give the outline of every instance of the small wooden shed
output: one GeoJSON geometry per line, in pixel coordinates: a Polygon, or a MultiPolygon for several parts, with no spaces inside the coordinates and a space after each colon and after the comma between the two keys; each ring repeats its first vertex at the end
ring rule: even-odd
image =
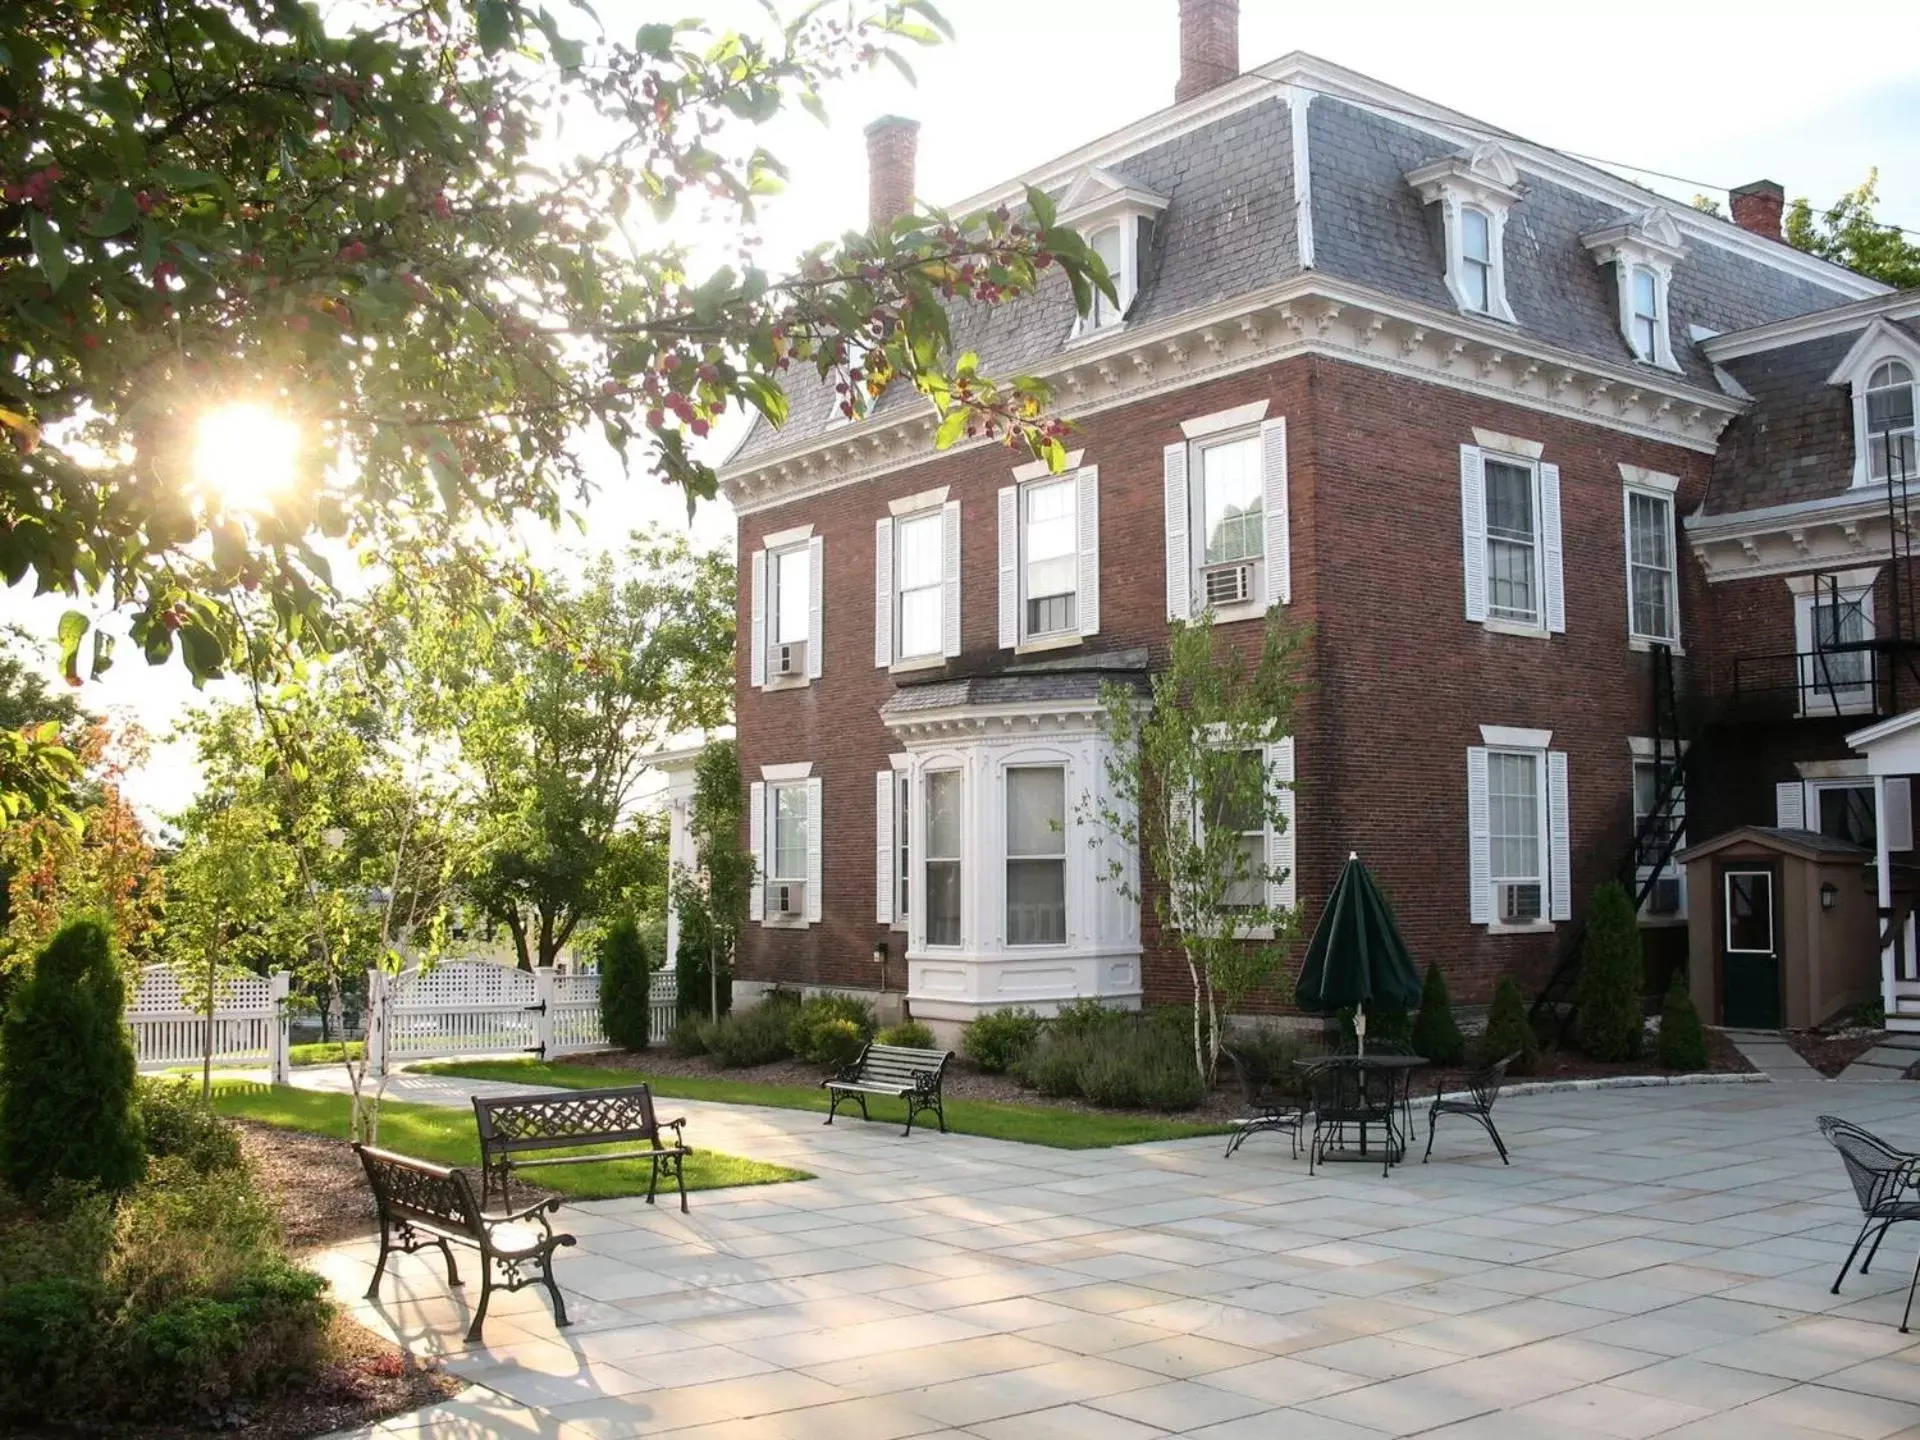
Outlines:
{"type": "Polygon", "coordinates": [[[1686,866],[1689,898],[1689,988],[1706,1023],[1753,1029],[1802,1028],[1818,1024],[1880,993],[1880,968],[1870,851],[1816,832],[1744,826],[1682,851],[1675,859],[1686,866]]]}

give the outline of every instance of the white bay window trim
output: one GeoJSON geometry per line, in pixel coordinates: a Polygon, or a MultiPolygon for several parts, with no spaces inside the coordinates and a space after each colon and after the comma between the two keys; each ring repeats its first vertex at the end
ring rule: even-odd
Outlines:
{"type": "Polygon", "coordinates": [[[1565,632],[1566,624],[1559,465],[1531,457],[1489,450],[1479,445],[1460,446],[1461,504],[1465,619],[1503,633],[1539,636],[1565,632]],[[1503,480],[1522,472],[1525,476],[1528,530],[1494,526],[1489,508],[1492,496],[1488,480],[1488,466],[1503,466],[1503,480]],[[1523,558],[1528,567],[1525,611],[1512,603],[1515,558],[1523,558]],[[1496,557],[1505,569],[1504,592],[1494,574],[1496,557]]]}

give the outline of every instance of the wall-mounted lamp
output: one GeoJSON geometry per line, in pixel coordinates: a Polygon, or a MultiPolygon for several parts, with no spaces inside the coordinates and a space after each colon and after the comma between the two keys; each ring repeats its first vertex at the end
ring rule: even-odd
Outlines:
{"type": "Polygon", "coordinates": [[[883,937],[875,943],[873,951],[873,959],[880,968],[880,989],[884,992],[886,988],[886,968],[889,957],[889,948],[888,941],[883,937]]]}
{"type": "Polygon", "coordinates": [[[1823,882],[1819,889],[1820,903],[1822,910],[1832,910],[1835,904],[1837,896],[1837,888],[1832,882],[1823,882]]]}

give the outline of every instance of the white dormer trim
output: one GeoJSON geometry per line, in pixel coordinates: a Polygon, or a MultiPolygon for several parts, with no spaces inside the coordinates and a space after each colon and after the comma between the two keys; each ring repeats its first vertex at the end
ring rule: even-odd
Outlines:
{"type": "MultiPolygon", "coordinates": [[[[1073,226],[1091,248],[1097,235],[1110,229],[1118,231],[1118,263],[1109,270],[1117,297],[1113,317],[1097,325],[1091,316],[1076,316],[1070,338],[1075,340],[1113,333],[1123,327],[1139,289],[1142,267],[1142,224],[1153,221],[1167,208],[1167,198],[1134,185],[1100,167],[1092,166],[1079,173],[1069,184],[1058,206],[1058,222],[1073,226]]],[[[1096,302],[1096,315],[1105,304],[1103,296],[1096,302]]]]}
{"type": "Polygon", "coordinates": [[[1124,210],[1147,213],[1150,217],[1164,211],[1169,203],[1166,198],[1129,182],[1098,166],[1089,167],[1073,180],[1057,205],[1057,221],[1083,230],[1095,223],[1112,218],[1124,210]]]}
{"type": "Polygon", "coordinates": [[[1082,449],[1068,452],[1064,462],[1057,471],[1046,460],[1034,461],[1015,467],[1012,471],[1012,477],[1018,484],[1043,479],[1055,474],[1064,475],[1080,469],[1084,453],[1082,449]]]}
{"type": "Polygon", "coordinates": [[[1521,198],[1519,171],[1508,151],[1497,142],[1484,142],[1464,155],[1447,156],[1407,172],[1404,178],[1424,203],[1441,206],[1445,249],[1445,282],[1457,305],[1464,313],[1488,316],[1511,323],[1516,322],[1505,291],[1504,236],[1509,207],[1521,198]],[[1488,219],[1490,269],[1486,310],[1473,305],[1467,283],[1463,213],[1475,209],[1488,219]]]}
{"type": "Polygon", "coordinates": [[[1672,353],[1669,296],[1673,267],[1684,257],[1685,249],[1677,225],[1663,208],[1653,207],[1619,222],[1582,235],[1582,243],[1599,265],[1614,267],[1618,323],[1623,339],[1639,361],[1677,372],[1680,368],[1672,353]],[[1655,312],[1652,351],[1645,354],[1634,333],[1634,276],[1643,270],[1653,277],[1655,312]]]}
{"type": "Polygon", "coordinates": [[[1861,334],[1826,382],[1849,390],[1851,403],[1853,436],[1852,486],[1863,487],[1875,482],[1870,480],[1866,402],[1868,381],[1878,366],[1892,360],[1905,364],[1916,379],[1916,410],[1920,412],[1920,340],[1882,318],[1875,319],[1861,334]]]}

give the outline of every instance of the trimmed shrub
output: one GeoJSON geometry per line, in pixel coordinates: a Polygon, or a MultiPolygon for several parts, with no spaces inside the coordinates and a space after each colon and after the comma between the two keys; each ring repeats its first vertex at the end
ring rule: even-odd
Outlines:
{"type": "Polygon", "coordinates": [[[237,1127],[214,1112],[193,1085],[184,1080],[140,1080],[135,1094],[149,1156],[155,1158],[178,1158],[200,1176],[243,1169],[244,1161],[237,1127]]]}
{"type": "Polygon", "coordinates": [[[701,1029],[701,1044],[722,1068],[738,1068],[762,1065],[789,1058],[792,1053],[790,1032],[798,1006],[796,997],[777,990],[752,1007],[730,1013],[717,1022],[707,1022],[701,1029]]]}
{"type": "Polygon", "coordinates": [[[1498,982],[1476,1058],[1477,1064],[1490,1065],[1511,1054],[1515,1057],[1507,1072],[1512,1075],[1531,1075],[1537,1066],[1539,1043],[1529,1017],[1526,1002],[1517,984],[1511,977],[1503,976],[1498,982]]]}
{"type": "Polygon", "coordinates": [[[21,1196],[44,1201],[55,1182],[64,1180],[119,1193],[139,1180],[145,1165],[139,1114],[134,1103],[136,1064],[130,1036],[123,1023],[124,990],[104,923],[91,918],[73,922],[58,932],[34,961],[32,976],[17,987],[0,1033],[0,1173],[21,1196]]]}
{"type": "Polygon", "coordinates": [[[1590,903],[1579,980],[1578,1003],[1578,1033],[1581,1047],[1590,1057],[1602,1061],[1629,1060],[1641,1054],[1644,1025],[1644,978],[1640,929],[1631,898],[1618,882],[1609,881],[1597,888],[1590,903]]]}
{"type": "Polygon", "coordinates": [[[1677,974],[1665,997],[1658,1041],[1658,1059],[1662,1066],[1675,1071],[1694,1072],[1708,1070],[1710,1062],[1700,1017],[1688,990],[1677,974]]]}
{"type": "Polygon", "coordinates": [[[1015,1069],[1039,1039],[1044,1023],[1035,1011],[1022,1007],[1001,1009],[979,1017],[964,1026],[961,1041],[962,1053],[981,1069],[990,1073],[1005,1073],[1015,1069]]]}
{"type": "Polygon", "coordinates": [[[1047,1024],[1052,1033],[1080,1037],[1088,1037],[1125,1026],[1133,1022],[1133,1016],[1128,1012],[1111,1008],[1094,998],[1080,998],[1060,1007],[1055,1016],[1047,1024]]]}
{"type": "Polygon", "coordinates": [[[1080,1077],[1083,1064],[1092,1047],[1078,1036],[1044,1033],[1021,1053],[1011,1068],[1019,1081],[1043,1095],[1059,1098],[1080,1095],[1080,1077]]]}
{"type": "Polygon", "coordinates": [[[1454,1016],[1444,976],[1437,963],[1429,963],[1424,980],[1420,1005],[1412,1025],[1411,1042],[1415,1052],[1439,1065],[1453,1066],[1462,1062],[1466,1051],[1465,1041],[1454,1016]]]}
{"type": "Polygon", "coordinates": [[[1302,1033],[1262,1027],[1235,1031],[1226,1038],[1225,1047],[1238,1061],[1223,1060],[1222,1073],[1230,1076],[1244,1070],[1247,1081],[1257,1088],[1264,1086],[1275,1097],[1304,1095],[1307,1088],[1305,1073],[1297,1063],[1309,1050],[1308,1040],[1302,1033]]]}
{"type": "Polygon", "coordinates": [[[839,1068],[857,1059],[858,1049],[846,1059],[838,1059],[846,1045],[840,1022],[849,1026],[862,1044],[874,1035],[878,1027],[872,1005],[854,995],[824,994],[805,1001],[790,1020],[788,1040],[791,1051],[796,1057],[839,1068]]]}
{"type": "Polygon", "coordinates": [[[841,1017],[829,1019],[813,1028],[808,1056],[830,1072],[840,1072],[852,1066],[860,1057],[868,1042],[855,1021],[841,1017]]]}
{"type": "Polygon", "coordinates": [[[676,1057],[687,1058],[706,1054],[705,1031],[709,1022],[697,1016],[690,1016],[678,1020],[667,1041],[668,1052],[676,1057]]]}
{"type": "Polygon", "coordinates": [[[629,1051],[645,1050],[649,1039],[650,1013],[650,961],[638,925],[629,915],[619,915],[599,936],[596,952],[600,978],[599,1000],[602,1022],[607,1038],[612,1044],[629,1051]]]}
{"type": "Polygon", "coordinates": [[[881,1044],[908,1048],[931,1049],[939,1048],[937,1038],[931,1028],[919,1021],[907,1020],[881,1030],[875,1038],[881,1044]]]}
{"type": "Polygon", "coordinates": [[[1189,1042],[1185,1044],[1171,1026],[1144,1023],[1096,1042],[1082,1040],[1083,1054],[1078,1077],[1081,1092],[1091,1103],[1108,1108],[1171,1110],[1187,1110],[1198,1104],[1204,1092],[1189,1042]]]}

